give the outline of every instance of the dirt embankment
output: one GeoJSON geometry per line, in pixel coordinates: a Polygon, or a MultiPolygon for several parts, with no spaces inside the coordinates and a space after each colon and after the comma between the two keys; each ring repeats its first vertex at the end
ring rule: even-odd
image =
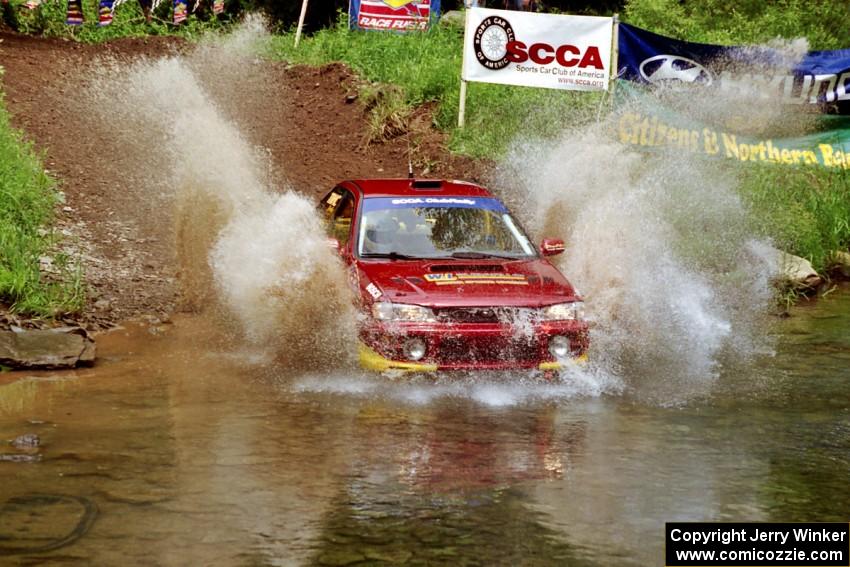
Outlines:
{"type": "MultiPolygon", "coordinates": [[[[96,46],[0,32],[0,63],[5,69],[2,86],[13,121],[45,154],[45,165],[59,182],[66,201],[57,208],[57,228],[65,234],[65,244],[82,257],[90,294],[85,312],[72,318],[94,330],[109,327],[122,320],[141,318],[166,318],[176,307],[180,275],[173,259],[174,238],[169,215],[140,206],[134,199],[145,188],[133,186],[132,176],[123,175],[115,157],[125,150],[102,128],[92,127],[92,107],[80,96],[80,83],[104,55],[128,61],[139,57],[161,57],[191,47],[173,38],[126,39],[96,46]],[[159,213],[165,222],[149,222],[159,213]]],[[[364,147],[366,124],[364,107],[349,95],[357,93],[357,80],[342,64],[320,68],[294,67],[278,62],[263,62],[264,88],[232,113],[244,135],[255,145],[268,149],[273,167],[291,187],[316,199],[341,178],[407,176],[408,136],[364,147]]],[[[424,107],[412,119],[414,163],[429,164],[429,176],[481,180],[486,167],[479,162],[447,155],[443,135],[432,128],[430,111],[424,107]]],[[[0,308],[0,326],[18,321],[0,308]]]]}

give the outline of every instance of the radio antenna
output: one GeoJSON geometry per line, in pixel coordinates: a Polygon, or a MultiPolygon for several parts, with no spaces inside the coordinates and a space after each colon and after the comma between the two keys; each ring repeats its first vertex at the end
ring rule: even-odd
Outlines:
{"type": "Polygon", "coordinates": [[[414,173],[411,154],[409,133],[408,132],[407,141],[407,146],[408,168],[408,178],[412,180],[414,177],[414,173]]]}

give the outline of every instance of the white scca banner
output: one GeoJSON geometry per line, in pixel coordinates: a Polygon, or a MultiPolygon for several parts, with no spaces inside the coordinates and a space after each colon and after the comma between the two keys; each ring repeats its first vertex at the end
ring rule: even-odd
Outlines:
{"type": "Polygon", "coordinates": [[[613,20],[607,17],[556,15],[476,8],[467,10],[464,47],[463,80],[570,90],[607,90],[610,76],[613,20]]]}

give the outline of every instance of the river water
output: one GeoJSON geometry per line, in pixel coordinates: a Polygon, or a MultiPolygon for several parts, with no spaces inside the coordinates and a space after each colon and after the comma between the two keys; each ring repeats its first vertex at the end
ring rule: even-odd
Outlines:
{"type": "Polygon", "coordinates": [[[74,372],[0,373],[0,440],[31,432],[42,437],[41,463],[0,463],[0,564],[194,565],[395,564],[506,565],[662,565],[664,521],[848,521],[850,503],[850,290],[793,309],[793,317],[778,322],[776,352],[746,368],[724,371],[710,395],[669,407],[631,394],[571,397],[525,381],[399,384],[348,373],[293,377],[258,353],[246,352],[215,336],[212,326],[193,318],[176,319],[173,325],[129,327],[101,337],[98,367],[74,372]]]}

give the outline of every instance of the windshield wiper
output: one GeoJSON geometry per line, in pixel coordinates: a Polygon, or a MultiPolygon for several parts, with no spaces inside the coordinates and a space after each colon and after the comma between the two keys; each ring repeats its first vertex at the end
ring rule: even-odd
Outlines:
{"type": "Polygon", "coordinates": [[[400,259],[417,259],[417,257],[400,253],[393,251],[383,253],[362,253],[360,258],[377,258],[400,259]]]}
{"type": "Polygon", "coordinates": [[[483,259],[492,258],[514,260],[519,259],[511,256],[506,256],[494,254],[479,252],[473,252],[454,252],[449,256],[453,258],[466,259],[483,259]]]}

